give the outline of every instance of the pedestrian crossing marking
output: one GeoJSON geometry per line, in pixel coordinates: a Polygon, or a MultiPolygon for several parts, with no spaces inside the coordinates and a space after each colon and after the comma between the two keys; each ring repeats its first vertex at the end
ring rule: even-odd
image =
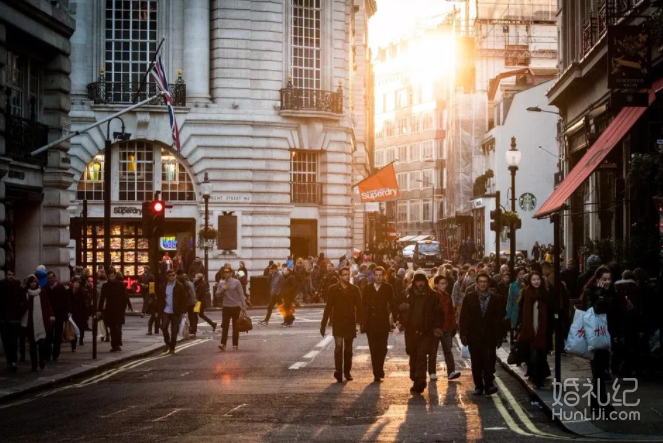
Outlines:
{"type": "Polygon", "coordinates": [[[303,356],[302,358],[309,359],[311,359],[318,355],[320,351],[318,350],[313,350],[303,356]]]}
{"type": "Polygon", "coordinates": [[[323,348],[327,345],[333,341],[334,337],[330,335],[323,339],[317,344],[314,346],[317,348],[323,348]]]}
{"type": "MultiPolygon", "coordinates": [[[[369,350],[369,346],[358,346],[354,349],[359,350],[369,350]]],[[[388,344],[387,349],[393,349],[393,345],[389,345],[388,344]]]]}
{"type": "Polygon", "coordinates": [[[306,366],[307,364],[307,362],[297,362],[295,363],[288,368],[292,370],[295,369],[299,369],[306,366]]]}
{"type": "Polygon", "coordinates": [[[409,377],[410,375],[410,373],[406,371],[401,371],[403,372],[391,372],[389,375],[389,377],[409,377]]]}

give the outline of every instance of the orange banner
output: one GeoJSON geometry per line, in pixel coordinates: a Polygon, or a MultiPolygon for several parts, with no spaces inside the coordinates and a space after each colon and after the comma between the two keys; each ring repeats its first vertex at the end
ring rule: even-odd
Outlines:
{"type": "Polygon", "coordinates": [[[398,198],[400,194],[393,163],[386,166],[371,176],[362,181],[358,185],[361,202],[371,202],[384,201],[398,198]]]}

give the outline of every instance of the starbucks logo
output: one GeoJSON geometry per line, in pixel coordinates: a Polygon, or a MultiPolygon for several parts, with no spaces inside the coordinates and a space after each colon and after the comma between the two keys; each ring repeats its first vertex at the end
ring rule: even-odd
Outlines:
{"type": "Polygon", "coordinates": [[[536,206],[537,200],[535,196],[531,193],[523,193],[519,198],[519,205],[522,210],[527,211],[532,211],[536,206]]]}

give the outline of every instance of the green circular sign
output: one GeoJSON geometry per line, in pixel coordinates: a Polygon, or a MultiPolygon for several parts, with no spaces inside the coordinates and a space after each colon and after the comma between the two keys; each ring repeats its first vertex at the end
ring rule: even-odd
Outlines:
{"type": "Polygon", "coordinates": [[[520,208],[524,211],[532,211],[536,207],[537,201],[536,197],[531,193],[523,193],[519,198],[519,204],[520,208]]]}

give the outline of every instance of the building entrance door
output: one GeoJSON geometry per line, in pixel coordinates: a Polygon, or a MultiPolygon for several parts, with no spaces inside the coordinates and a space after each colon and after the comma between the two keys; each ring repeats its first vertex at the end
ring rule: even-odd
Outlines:
{"type": "Polygon", "coordinates": [[[291,241],[290,252],[295,258],[295,259],[299,257],[306,258],[310,256],[317,256],[317,220],[299,219],[291,219],[291,232],[290,239],[291,241]]]}

